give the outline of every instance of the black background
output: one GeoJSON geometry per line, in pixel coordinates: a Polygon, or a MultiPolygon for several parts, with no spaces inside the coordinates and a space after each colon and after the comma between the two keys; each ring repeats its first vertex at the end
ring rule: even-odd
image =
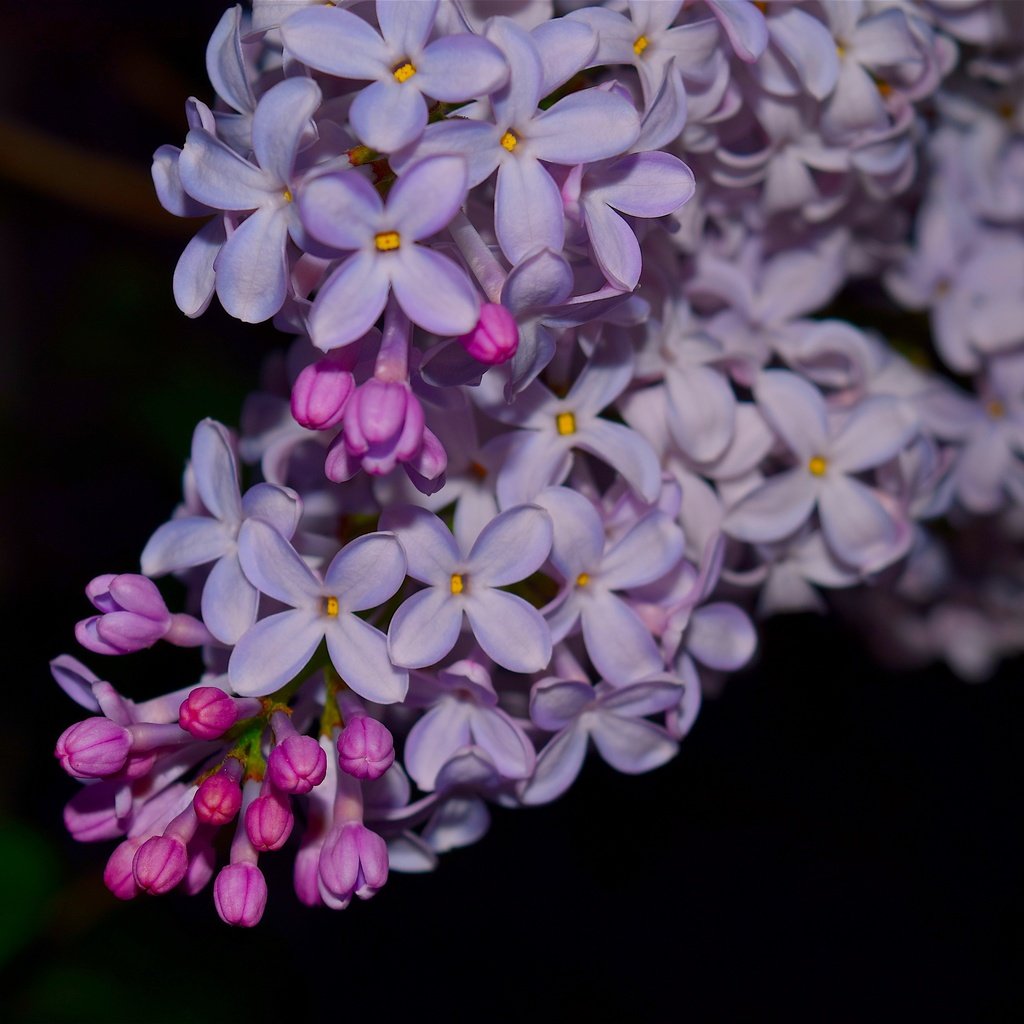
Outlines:
{"type": "MultiPolygon", "coordinates": [[[[89,609],[81,589],[94,574],[134,570],[142,544],[175,504],[193,424],[205,414],[236,423],[242,396],[257,383],[261,357],[285,341],[268,326],[245,328],[216,309],[191,322],[175,309],[169,289],[173,266],[193,227],[162,213],[149,191],[148,158],[159,143],[183,141],[185,97],[211,98],[202,53],[221,8],[195,0],[126,5],[51,2],[9,7],[0,25],[0,301],[3,311],[0,371],[4,480],[0,546],[5,704],[0,802],[0,1011],[15,1021],[258,1021],[277,1016],[410,1019],[948,1021],[1019,1019],[1024,860],[1020,660],[984,686],[966,686],[943,670],[893,677],[868,661],[856,636],[829,620],[806,617],[770,625],[758,664],[730,682],[722,698],[708,702],[677,760],[649,776],[630,779],[592,762],[570,794],[551,806],[522,812],[496,811],[492,832],[475,847],[446,855],[434,876],[395,876],[377,897],[340,913],[302,909],[290,890],[291,848],[262,858],[271,883],[267,916],[253,933],[229,929],[216,918],[209,893],[119,903],[106,893],[99,876],[113,844],[77,845],[61,829],[61,805],[76,789],[50,755],[58,733],[82,714],[51,682],[46,661],[75,647],[71,628],[89,609]]],[[[196,677],[194,654],[160,649],[115,662],[87,656],[90,664],[133,697],[161,692],[196,677]]]]}

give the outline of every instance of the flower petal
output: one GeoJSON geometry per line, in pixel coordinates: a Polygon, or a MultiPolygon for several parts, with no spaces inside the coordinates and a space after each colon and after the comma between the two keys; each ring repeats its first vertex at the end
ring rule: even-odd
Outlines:
{"type": "Polygon", "coordinates": [[[427,107],[422,95],[410,82],[400,83],[392,75],[371,83],[358,93],[349,111],[350,122],[355,133],[365,144],[384,153],[391,153],[413,143],[422,135],[427,123],[427,107]]]}
{"type": "Polygon", "coordinates": [[[215,638],[228,645],[234,645],[256,621],[259,601],[259,590],[244,576],[237,553],[232,552],[219,560],[213,567],[204,586],[201,599],[201,612],[204,623],[215,638]]]}
{"type": "Polygon", "coordinates": [[[389,506],[380,516],[379,525],[382,530],[394,532],[406,554],[408,575],[424,583],[439,586],[448,586],[451,574],[458,571],[462,563],[462,556],[452,534],[439,518],[427,510],[416,506],[389,506]]]}
{"type": "Polygon", "coordinates": [[[406,559],[402,546],[393,534],[373,533],[357,538],[344,547],[333,559],[325,574],[324,584],[326,589],[338,597],[340,607],[346,611],[359,611],[378,607],[397,593],[405,577],[406,559]]]}
{"type": "Polygon", "coordinates": [[[311,610],[303,609],[282,612],[260,620],[242,636],[231,655],[228,667],[228,675],[232,689],[241,696],[266,696],[292,680],[309,661],[324,636],[324,618],[311,610]]]}
{"type": "Polygon", "coordinates": [[[326,619],[325,637],[332,664],[342,678],[354,692],[365,699],[381,704],[397,703],[403,701],[408,689],[408,673],[394,665],[388,655],[388,640],[384,633],[353,614],[341,612],[337,617],[326,619]]]}
{"type": "Polygon", "coordinates": [[[260,592],[293,607],[318,607],[324,586],[290,544],[270,524],[258,519],[251,519],[244,523],[239,534],[239,557],[246,576],[260,592]]]}
{"type": "Polygon", "coordinates": [[[484,588],[472,594],[465,604],[465,610],[475,637],[485,653],[500,665],[514,672],[536,672],[546,667],[551,657],[552,644],[548,626],[538,611],[520,597],[503,591],[484,588]]]}
{"type": "Polygon", "coordinates": [[[613,685],[620,686],[664,671],[664,665],[650,631],[626,603],[611,593],[596,591],[580,604],[584,642],[589,656],[604,679],[613,685]]]}
{"type": "Polygon", "coordinates": [[[472,330],[479,320],[480,297],[465,271],[449,257],[420,245],[411,244],[392,254],[385,254],[385,259],[391,257],[391,283],[397,301],[410,320],[427,330],[442,336],[459,336],[472,330]]]}
{"type": "Polygon", "coordinates": [[[193,434],[191,450],[191,463],[197,491],[203,504],[213,516],[229,524],[236,524],[241,518],[241,498],[239,492],[237,464],[229,433],[224,426],[207,417],[197,425],[193,434]]]}
{"type": "Polygon", "coordinates": [[[820,489],[808,471],[801,466],[772,477],[744,496],[726,515],[722,523],[723,532],[743,541],[760,542],[779,540],[797,530],[811,515],[820,489]]]}
{"type": "Polygon", "coordinates": [[[484,527],[467,558],[467,571],[474,580],[486,586],[501,587],[522,580],[540,568],[550,552],[552,543],[552,518],[541,507],[526,505],[513,508],[500,514],[484,527]]]}
{"type": "Polygon", "coordinates": [[[518,790],[519,799],[526,805],[536,805],[550,802],[565,792],[576,779],[583,764],[587,747],[587,731],[577,722],[553,738],[539,754],[533,775],[529,782],[518,790]]]}
{"type": "Polygon", "coordinates": [[[538,160],[531,156],[514,154],[501,162],[498,171],[495,195],[495,231],[502,251],[512,264],[517,264],[534,252],[546,248],[560,253],[564,243],[564,220],[562,202],[557,185],[538,160]]]}
{"type": "Polygon", "coordinates": [[[399,607],[392,618],[388,633],[388,650],[391,660],[398,665],[410,668],[425,667],[436,663],[451,651],[458,639],[462,623],[462,603],[440,587],[431,587],[412,596],[399,607]]]}
{"type": "Polygon", "coordinates": [[[141,570],[145,576],[156,577],[175,571],[208,563],[221,557],[235,544],[232,534],[221,521],[206,517],[191,516],[170,520],[156,530],[144,548],[141,558],[141,570]]]}
{"type": "Polygon", "coordinates": [[[641,774],[667,763],[678,751],[678,744],[665,729],[644,720],[625,718],[612,714],[598,714],[591,727],[590,734],[602,758],[618,771],[629,774],[641,774]]]}
{"type": "Polygon", "coordinates": [[[361,338],[375,322],[384,309],[390,288],[388,278],[382,269],[375,253],[364,251],[351,256],[334,272],[318,293],[309,315],[309,332],[315,345],[325,351],[346,345],[361,338]]]}

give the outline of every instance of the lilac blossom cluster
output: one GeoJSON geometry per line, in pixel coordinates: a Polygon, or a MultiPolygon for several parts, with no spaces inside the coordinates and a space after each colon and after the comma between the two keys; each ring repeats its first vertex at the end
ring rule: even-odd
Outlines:
{"type": "Polygon", "coordinates": [[[244,407],[239,434],[208,418],[195,427],[182,504],[144,547],[140,574],[101,575],[85,591],[98,613],[77,625],[77,641],[94,654],[122,655],[165,642],[201,650],[203,674],[177,692],[136,704],[68,654],[51,663],[56,682],[91,715],[64,731],[55,754],[83,786],[64,812],[69,831],[83,842],[119,838],[104,879],[118,898],[212,885],[217,911],[228,924],[255,925],[268,898],[259,858],[290,844],[299,900],[339,908],[379,891],[391,871],[430,871],[443,851],[474,842],[489,828],[488,803],[509,807],[551,802],[573,785],[590,747],[620,772],[645,773],[673,757],[708,694],[756,653],[755,616],[834,605],[864,624],[883,653],[902,662],[943,657],[970,679],[1024,646],[1024,564],[1013,544],[1024,531],[1024,18],[997,0],[613,0],[605,5],[509,0],[498,14],[483,0],[262,0],[224,13],[206,50],[216,103],[188,100],[186,142],[157,150],[152,173],[162,205],[176,215],[208,218],[180,257],[172,285],[181,311],[197,317],[214,299],[243,322],[271,321],[295,340],[244,407]],[[883,309],[878,281],[905,315],[889,333],[842,316],[883,309]],[[154,580],[173,574],[186,585],[185,611],[170,611],[154,580]],[[980,523],[993,557],[959,543],[980,523]]]}

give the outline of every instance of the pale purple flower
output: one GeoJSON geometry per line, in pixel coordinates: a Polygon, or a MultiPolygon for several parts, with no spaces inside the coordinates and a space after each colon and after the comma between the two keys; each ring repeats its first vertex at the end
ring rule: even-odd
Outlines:
{"type": "Polygon", "coordinates": [[[380,606],[398,590],[405,575],[405,558],[396,537],[385,533],[368,534],[350,543],[336,555],[321,579],[271,525],[255,518],[244,523],[240,536],[240,557],[247,576],[261,592],[291,608],[260,620],[243,635],[231,655],[228,672],[234,691],[245,696],[264,696],[280,688],[305,667],[321,642],[325,639],[332,664],[356,693],[378,703],[392,703],[403,699],[408,683],[407,674],[390,664],[385,635],[354,613],[380,606]]]}
{"type": "Polygon", "coordinates": [[[388,636],[388,651],[396,664],[414,668],[433,665],[451,651],[460,636],[464,614],[477,641],[486,654],[501,666],[517,672],[535,672],[546,666],[552,650],[548,626],[538,611],[522,598],[498,588],[526,579],[545,562],[551,547],[551,521],[545,510],[526,504],[503,512],[484,528],[467,555],[461,551],[454,537],[437,517],[423,509],[410,506],[386,509],[379,523],[396,534],[407,556],[409,576],[429,586],[405,601],[393,616],[388,636]]]}
{"type": "Polygon", "coordinates": [[[174,518],[156,530],[142,552],[141,567],[146,576],[158,576],[213,562],[203,587],[201,605],[204,623],[216,638],[227,644],[234,644],[256,620],[259,594],[243,573],[238,556],[238,536],[243,522],[255,516],[268,522],[287,539],[294,534],[302,508],[298,495],[290,489],[267,483],[258,484],[240,495],[238,467],[230,435],[222,425],[208,418],[198,424],[192,438],[191,465],[193,486],[208,515],[187,515],[174,518]]]}
{"type": "Polygon", "coordinates": [[[310,314],[309,327],[313,342],[324,351],[348,344],[363,336],[384,310],[390,291],[411,322],[440,335],[461,335],[471,330],[479,320],[479,296],[463,269],[448,257],[417,243],[439,232],[451,221],[467,195],[466,163],[459,157],[447,155],[428,158],[407,169],[391,190],[386,202],[357,170],[326,174],[308,182],[297,197],[302,219],[312,236],[341,251],[354,250],[320,288],[310,314]]]}

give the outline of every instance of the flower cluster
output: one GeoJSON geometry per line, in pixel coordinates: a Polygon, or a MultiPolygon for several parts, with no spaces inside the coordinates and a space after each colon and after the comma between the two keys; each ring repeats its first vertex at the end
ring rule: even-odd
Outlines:
{"type": "Polygon", "coordinates": [[[201,649],[203,674],[177,692],[137,704],[67,654],[51,662],[56,681],[91,716],[65,730],[55,752],[65,770],[86,783],[64,812],[69,831],[84,842],[119,838],[104,879],[118,898],[212,885],[218,914],[229,924],[255,925],[268,899],[259,857],[290,845],[299,900],[338,908],[376,893],[392,871],[429,871],[442,851],[477,841],[489,827],[488,807],[550,802],[574,783],[590,744],[616,770],[639,774],[668,762],[723,676],[748,664],[758,644],[752,616],[834,606],[864,624],[884,655],[905,661],[944,657],[968,678],[983,678],[998,657],[1024,648],[1024,562],[1016,548],[1024,516],[1024,31],[997,0],[634,0],[591,5],[522,0],[496,16],[476,0],[258,0],[224,13],[206,51],[216,103],[188,100],[186,142],[156,151],[152,172],[161,203],[176,216],[208,217],[178,261],[173,294],[185,315],[199,316],[214,298],[243,322],[269,321],[295,339],[267,389],[248,398],[238,434],[207,418],[195,428],[181,507],[150,537],[138,573],[99,576],[85,591],[98,613],[77,625],[77,641],[94,654],[122,655],[164,642],[201,649]],[[188,613],[169,610],[154,580],[172,574],[186,584],[188,613]],[[972,557],[971,516],[989,538],[990,559],[972,557]]]}

